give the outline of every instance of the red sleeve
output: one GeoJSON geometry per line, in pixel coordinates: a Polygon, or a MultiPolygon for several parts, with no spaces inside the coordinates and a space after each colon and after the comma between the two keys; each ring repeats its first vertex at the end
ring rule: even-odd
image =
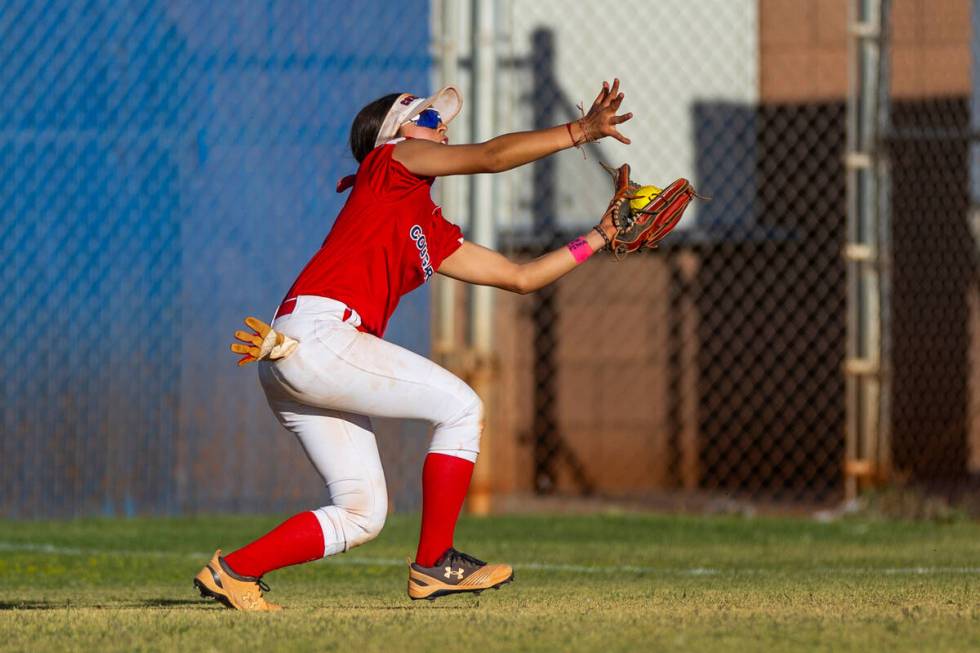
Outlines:
{"type": "Polygon", "coordinates": [[[421,185],[426,185],[432,180],[414,175],[402,164],[392,158],[394,144],[386,144],[376,148],[369,153],[359,168],[355,182],[374,193],[378,201],[396,201],[415,190],[421,185]]]}
{"type": "Polygon", "coordinates": [[[431,244],[430,253],[433,269],[437,270],[442,262],[462,245],[464,239],[461,229],[456,225],[446,220],[443,216],[440,208],[436,207],[433,213],[433,219],[431,227],[431,244]]]}

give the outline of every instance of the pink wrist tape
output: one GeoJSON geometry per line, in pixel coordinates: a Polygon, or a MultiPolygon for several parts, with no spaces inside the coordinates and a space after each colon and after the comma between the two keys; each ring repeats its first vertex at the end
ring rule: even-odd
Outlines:
{"type": "Polygon", "coordinates": [[[580,264],[587,260],[594,252],[592,248],[584,238],[579,237],[572,241],[567,246],[568,250],[571,252],[577,264],[580,264]]]}

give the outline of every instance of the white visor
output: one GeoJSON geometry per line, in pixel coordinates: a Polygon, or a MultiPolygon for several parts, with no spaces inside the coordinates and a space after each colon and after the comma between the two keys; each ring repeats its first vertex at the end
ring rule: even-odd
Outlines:
{"type": "Polygon", "coordinates": [[[401,126],[425,110],[431,107],[439,112],[443,123],[448,125],[453,118],[459,113],[462,103],[462,97],[458,90],[455,86],[450,85],[443,88],[430,98],[425,98],[406,93],[399,96],[389,110],[382,124],[375,142],[376,147],[390,140],[396,136],[401,126]]]}

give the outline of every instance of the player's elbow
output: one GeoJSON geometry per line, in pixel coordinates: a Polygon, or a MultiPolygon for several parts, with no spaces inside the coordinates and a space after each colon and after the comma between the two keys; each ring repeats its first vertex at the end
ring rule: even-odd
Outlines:
{"type": "Polygon", "coordinates": [[[494,173],[506,171],[510,168],[507,164],[503,151],[495,141],[495,139],[484,143],[480,153],[480,171],[486,173],[494,173]]]}
{"type": "Polygon", "coordinates": [[[528,274],[519,266],[515,266],[516,268],[508,284],[508,290],[516,294],[525,295],[530,293],[537,289],[534,285],[528,274]]]}

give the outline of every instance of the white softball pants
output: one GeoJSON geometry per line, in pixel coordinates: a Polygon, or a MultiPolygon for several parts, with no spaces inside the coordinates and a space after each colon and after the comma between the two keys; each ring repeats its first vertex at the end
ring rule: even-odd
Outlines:
{"type": "Polygon", "coordinates": [[[357,313],[339,301],[315,296],[300,296],[292,313],[276,318],[273,328],[299,341],[297,349],[284,360],[259,362],[260,380],[270,405],[280,422],[295,434],[326,485],[331,503],[314,511],[323,530],[326,556],[346,551],[379,535],[387,514],[387,490],[376,441],[369,416],[423,419],[435,426],[429,451],[476,461],[482,424],[482,403],[476,393],[460,379],[435,363],[406,349],[357,330],[361,320],[357,313]]]}

